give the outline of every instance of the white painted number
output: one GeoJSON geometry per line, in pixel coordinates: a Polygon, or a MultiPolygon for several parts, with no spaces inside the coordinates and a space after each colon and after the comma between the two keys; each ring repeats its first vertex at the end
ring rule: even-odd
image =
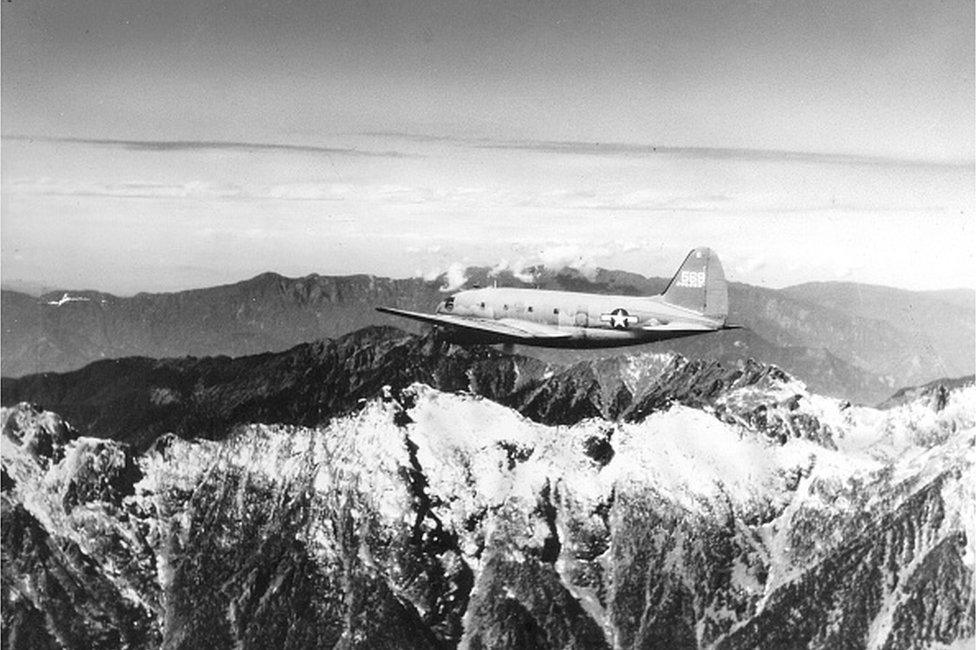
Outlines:
{"type": "Polygon", "coordinates": [[[699,288],[705,286],[706,276],[705,271],[698,272],[690,271],[681,271],[679,280],[676,286],[682,287],[699,288]]]}

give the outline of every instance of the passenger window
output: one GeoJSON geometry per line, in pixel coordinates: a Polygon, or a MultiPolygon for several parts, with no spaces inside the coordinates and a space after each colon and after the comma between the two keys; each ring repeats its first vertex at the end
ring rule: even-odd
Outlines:
{"type": "Polygon", "coordinates": [[[560,313],[558,308],[554,308],[553,310],[553,314],[556,315],[558,315],[560,313]]]}
{"type": "Polygon", "coordinates": [[[509,308],[509,307],[506,303],[503,307],[504,310],[508,310],[509,308]]]}
{"type": "Polygon", "coordinates": [[[447,298],[444,303],[444,307],[446,311],[450,311],[453,310],[454,306],[454,296],[447,298]]]}
{"type": "Polygon", "coordinates": [[[484,302],[481,302],[480,305],[481,309],[485,309],[486,305],[484,302]]]}
{"type": "Polygon", "coordinates": [[[533,308],[532,306],[528,306],[527,309],[528,312],[533,312],[533,308]]]}

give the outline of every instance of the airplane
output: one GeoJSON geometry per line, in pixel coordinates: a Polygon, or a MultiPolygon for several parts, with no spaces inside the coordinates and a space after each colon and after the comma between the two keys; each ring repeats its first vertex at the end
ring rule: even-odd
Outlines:
{"type": "Polygon", "coordinates": [[[690,252],[662,294],[653,296],[608,295],[520,288],[479,288],[455,293],[438,304],[433,315],[387,307],[377,307],[377,311],[432,324],[447,341],[460,344],[502,344],[510,348],[512,344],[558,348],[595,348],[624,346],[697,335],[727,329],[740,329],[738,325],[727,325],[728,297],[727,285],[719,258],[710,248],[700,247],[690,252]]]}

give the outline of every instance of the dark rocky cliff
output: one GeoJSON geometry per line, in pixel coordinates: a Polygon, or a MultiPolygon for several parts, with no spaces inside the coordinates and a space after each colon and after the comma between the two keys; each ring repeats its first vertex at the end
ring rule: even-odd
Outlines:
{"type": "Polygon", "coordinates": [[[568,366],[554,366],[530,357],[506,354],[489,347],[462,347],[439,342],[433,335],[416,336],[391,328],[368,328],[335,340],[300,345],[286,352],[235,358],[167,359],[131,358],[98,362],[71,373],[34,375],[19,379],[3,379],[0,389],[4,406],[26,401],[42,405],[69,419],[84,434],[125,441],[142,451],[160,434],[171,432],[184,437],[223,438],[239,424],[266,422],[313,426],[355,409],[386,386],[398,390],[418,381],[445,391],[465,391],[495,400],[543,424],[572,424],[593,416],[613,420],[639,420],[674,403],[717,410],[723,418],[753,420],[767,411],[789,412],[790,393],[776,398],[775,403],[719,404],[725,395],[742,386],[763,387],[787,377],[780,369],[750,360],[740,362],[694,361],[675,354],[639,354],[584,361],[568,366]]]}

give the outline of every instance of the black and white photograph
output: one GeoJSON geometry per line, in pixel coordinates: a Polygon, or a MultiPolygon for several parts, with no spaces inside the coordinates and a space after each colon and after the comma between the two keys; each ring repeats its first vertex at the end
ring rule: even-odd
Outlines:
{"type": "Polygon", "coordinates": [[[976,11],[973,1],[837,0],[154,0],[6,0],[0,4],[0,393],[0,649],[93,649],[781,649],[972,650],[976,643],[976,11]]]}

